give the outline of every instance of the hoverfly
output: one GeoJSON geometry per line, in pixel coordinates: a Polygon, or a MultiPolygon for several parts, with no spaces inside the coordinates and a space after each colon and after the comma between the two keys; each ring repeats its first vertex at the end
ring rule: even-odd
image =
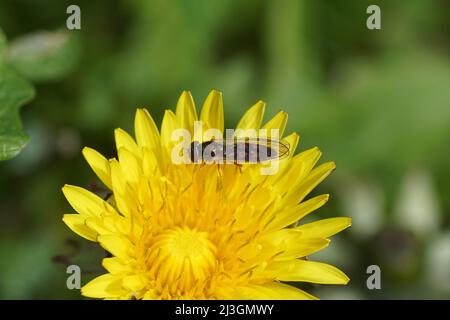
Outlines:
{"type": "Polygon", "coordinates": [[[282,141],[270,139],[263,137],[261,138],[237,138],[221,140],[213,140],[202,142],[194,141],[190,144],[189,155],[191,162],[196,163],[206,162],[207,163],[217,162],[221,163],[244,164],[253,164],[262,163],[273,160],[285,158],[289,155],[289,143],[282,141]]]}

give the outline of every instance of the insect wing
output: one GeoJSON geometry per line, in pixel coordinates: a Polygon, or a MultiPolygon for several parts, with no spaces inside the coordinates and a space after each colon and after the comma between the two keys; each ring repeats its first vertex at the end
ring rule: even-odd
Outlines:
{"type": "Polygon", "coordinates": [[[250,138],[238,137],[240,138],[228,139],[224,140],[223,143],[226,147],[226,149],[232,149],[228,146],[234,145],[234,150],[239,149],[239,147],[245,146],[246,154],[246,160],[248,161],[247,157],[251,157],[255,151],[258,153],[258,162],[262,162],[277,159],[283,159],[289,155],[289,150],[290,146],[288,142],[265,138],[264,137],[254,138],[250,138]]]}

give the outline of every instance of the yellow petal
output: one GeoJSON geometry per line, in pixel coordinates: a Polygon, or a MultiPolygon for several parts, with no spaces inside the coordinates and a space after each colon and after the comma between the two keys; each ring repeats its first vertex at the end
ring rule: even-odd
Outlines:
{"type": "Polygon", "coordinates": [[[161,158],[154,150],[150,150],[146,148],[143,148],[142,153],[143,151],[143,156],[142,167],[143,173],[148,177],[153,176],[157,173],[156,171],[161,168],[162,168],[161,158]]]}
{"type": "Polygon", "coordinates": [[[247,110],[240,120],[236,128],[236,129],[240,129],[244,130],[249,129],[259,129],[264,115],[265,107],[265,103],[262,101],[258,101],[257,103],[247,110]]]}
{"type": "Polygon", "coordinates": [[[162,145],[169,148],[168,151],[170,156],[171,153],[170,146],[173,145],[172,136],[173,131],[177,129],[178,127],[177,119],[175,114],[170,110],[166,110],[164,116],[161,127],[161,139],[162,145]]]}
{"type": "Polygon", "coordinates": [[[100,218],[94,217],[96,218],[86,218],[86,226],[93,230],[98,234],[101,235],[105,234],[109,234],[112,232],[116,232],[116,228],[115,227],[111,228],[107,223],[108,219],[100,218]]]}
{"type": "Polygon", "coordinates": [[[283,281],[298,281],[322,284],[348,284],[349,278],[344,273],[335,267],[328,264],[318,262],[296,259],[298,260],[279,262],[275,262],[267,268],[271,270],[278,280],[283,281]]]}
{"type": "Polygon", "coordinates": [[[105,185],[110,189],[112,189],[111,184],[110,170],[109,161],[98,152],[96,150],[86,147],[82,149],[82,153],[88,163],[94,172],[105,185]]]}
{"type": "Polygon", "coordinates": [[[319,238],[305,238],[296,243],[292,243],[287,247],[283,253],[276,257],[276,261],[280,261],[292,259],[297,258],[304,257],[319,251],[325,248],[329,245],[330,241],[331,240],[319,238]]]}
{"type": "Polygon", "coordinates": [[[119,162],[125,179],[133,183],[137,183],[142,175],[142,170],[137,159],[136,159],[135,155],[126,149],[122,148],[118,150],[119,162]]]}
{"type": "Polygon", "coordinates": [[[207,97],[203,105],[201,112],[201,117],[200,115],[201,120],[207,129],[217,129],[223,133],[224,131],[224,114],[222,97],[222,93],[216,90],[212,90],[207,97]]]}
{"type": "Polygon", "coordinates": [[[277,174],[270,176],[269,180],[271,185],[272,185],[284,175],[289,168],[290,166],[291,158],[293,157],[296,148],[300,139],[299,135],[297,133],[293,133],[280,140],[289,147],[289,153],[287,157],[282,158],[279,162],[279,169],[277,173],[277,174]]]}
{"type": "Polygon", "coordinates": [[[308,237],[314,237],[327,238],[351,226],[352,223],[351,218],[345,217],[339,217],[333,218],[325,219],[306,224],[300,226],[293,229],[303,232],[304,235],[308,237]]]}
{"type": "Polygon", "coordinates": [[[278,193],[283,194],[291,190],[304,180],[306,176],[310,173],[318,159],[320,158],[321,154],[320,150],[316,147],[314,147],[298,154],[292,157],[292,158],[287,165],[285,171],[282,175],[280,175],[273,184],[276,189],[278,193]]]}
{"type": "Polygon", "coordinates": [[[81,294],[88,297],[97,298],[117,298],[125,294],[126,292],[122,287],[122,278],[109,274],[105,274],[95,278],[83,287],[81,289],[81,294]]]}
{"type": "Polygon", "coordinates": [[[150,289],[146,289],[148,290],[144,295],[142,299],[145,300],[156,300],[160,299],[160,295],[155,291],[157,290],[150,289]]]}
{"type": "Polygon", "coordinates": [[[288,144],[289,146],[289,154],[291,158],[294,154],[297,146],[300,139],[300,136],[296,133],[295,132],[291,134],[282,139],[282,142],[284,142],[288,144]]]}
{"type": "Polygon", "coordinates": [[[138,157],[140,157],[140,151],[136,143],[132,137],[126,132],[119,128],[114,131],[115,135],[116,147],[117,151],[118,151],[122,148],[126,149],[134,154],[138,157]]]}
{"type": "Polygon", "coordinates": [[[69,185],[65,185],[62,190],[66,198],[75,211],[83,215],[88,216],[98,217],[103,213],[112,214],[116,214],[116,210],[107,203],[102,199],[93,193],[80,187],[69,185]]]}
{"type": "Polygon", "coordinates": [[[123,175],[122,168],[120,164],[120,162],[115,159],[111,159],[110,161],[111,175],[112,185],[115,197],[119,194],[124,194],[126,190],[126,180],[124,176],[123,175]]]}
{"type": "Polygon", "coordinates": [[[143,147],[152,148],[158,148],[160,145],[160,135],[157,127],[153,119],[147,109],[138,109],[136,113],[135,122],[135,132],[136,140],[139,146],[143,147]]]}
{"type": "Polygon", "coordinates": [[[113,159],[110,162],[111,172],[111,176],[112,184],[114,195],[114,199],[117,207],[121,214],[127,217],[131,216],[130,215],[130,210],[128,206],[127,197],[127,191],[128,185],[124,176],[121,164],[117,160],[113,159]]]}
{"type": "MultiPolygon", "coordinates": [[[[283,229],[271,233],[265,236],[263,239],[268,242],[270,248],[275,248],[283,252],[275,257],[276,261],[280,261],[289,260],[306,256],[321,250],[326,247],[327,247],[330,241],[328,239],[320,238],[310,238],[303,236],[302,232],[299,232],[293,229],[283,229]]],[[[263,248],[265,246],[263,241],[263,248]]]]}
{"type": "Polygon", "coordinates": [[[267,137],[271,137],[270,131],[271,129],[275,129],[279,130],[279,138],[281,139],[283,135],[284,131],[286,127],[288,118],[288,114],[284,111],[280,111],[271,119],[263,126],[263,129],[266,129],[268,134],[267,133],[267,137]]]}
{"type": "Polygon", "coordinates": [[[295,175],[295,179],[291,186],[291,187],[295,185],[299,182],[306,178],[306,177],[311,171],[314,167],[317,162],[320,158],[322,154],[319,148],[313,147],[298,154],[293,157],[291,161],[292,166],[291,167],[291,174],[295,175]]]}
{"type": "Polygon", "coordinates": [[[79,214],[64,214],[62,219],[65,224],[74,232],[82,237],[91,241],[96,241],[97,235],[99,235],[95,231],[88,227],[85,223],[86,218],[79,214]]]}
{"type": "Polygon", "coordinates": [[[285,200],[285,204],[291,205],[299,202],[303,200],[306,195],[310,192],[331,173],[336,167],[334,162],[327,162],[314,169],[304,180],[290,191],[285,200]]]}
{"type": "Polygon", "coordinates": [[[134,245],[130,242],[128,238],[120,235],[115,234],[113,235],[101,235],[98,237],[98,241],[102,246],[102,247],[113,255],[126,261],[129,261],[134,255],[134,245]]]}
{"type": "MultiPolygon", "coordinates": [[[[258,285],[250,285],[236,288],[234,292],[235,296],[239,296],[239,299],[264,300],[316,300],[317,298],[307,293],[302,290],[286,284],[274,282],[270,282],[270,283],[258,285]]],[[[234,296],[230,298],[235,299],[234,296]]]]}
{"type": "Polygon", "coordinates": [[[189,91],[183,91],[177,103],[176,111],[176,115],[179,121],[180,126],[190,131],[191,135],[193,135],[194,123],[197,119],[197,114],[193,98],[189,91]]]}
{"type": "Polygon", "coordinates": [[[109,258],[104,258],[102,262],[103,267],[110,273],[112,274],[116,274],[125,273],[131,271],[130,265],[127,263],[123,262],[120,258],[116,257],[113,257],[109,258]]]}
{"type": "Polygon", "coordinates": [[[269,230],[281,229],[295,223],[310,213],[316,210],[324,205],[329,199],[329,194],[320,195],[300,203],[289,209],[283,210],[275,216],[275,218],[269,227],[269,230]]]}
{"type": "Polygon", "coordinates": [[[138,275],[132,275],[128,276],[123,279],[123,287],[131,291],[139,291],[143,289],[148,283],[147,279],[145,276],[141,274],[136,274],[138,275]]]}

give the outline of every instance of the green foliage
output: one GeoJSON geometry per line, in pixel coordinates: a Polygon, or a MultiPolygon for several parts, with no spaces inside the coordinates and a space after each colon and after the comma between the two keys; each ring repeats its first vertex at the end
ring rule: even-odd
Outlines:
{"type": "Polygon", "coordinates": [[[19,114],[19,109],[22,105],[30,100],[34,95],[34,91],[31,85],[21,77],[9,66],[2,64],[0,67],[0,160],[7,160],[17,155],[25,146],[28,141],[28,136],[23,132],[19,114]]]}
{"type": "Polygon", "coordinates": [[[23,132],[19,114],[19,108],[33,97],[34,93],[32,86],[25,80],[16,73],[14,69],[6,64],[4,60],[4,56],[7,48],[6,43],[6,38],[0,29],[0,160],[7,160],[17,155],[25,146],[28,141],[28,136],[23,132]]]}
{"type": "Polygon", "coordinates": [[[28,79],[34,81],[40,81],[57,80],[65,76],[75,67],[79,57],[80,48],[78,38],[71,33],[65,30],[61,30],[53,32],[42,31],[30,34],[14,39],[10,44],[6,57],[7,62],[13,66],[24,76],[28,79]]]}
{"type": "Polygon", "coordinates": [[[6,51],[7,42],[6,44],[6,38],[1,29],[0,30],[0,63],[2,62],[6,51]]]}
{"type": "Polygon", "coordinates": [[[76,64],[79,56],[79,40],[65,31],[33,33],[16,39],[8,46],[4,35],[0,30],[0,161],[10,159],[17,155],[26,145],[29,138],[23,130],[19,114],[19,108],[32,99],[34,95],[34,89],[28,81],[42,81],[57,80],[69,73],[76,64]]]}

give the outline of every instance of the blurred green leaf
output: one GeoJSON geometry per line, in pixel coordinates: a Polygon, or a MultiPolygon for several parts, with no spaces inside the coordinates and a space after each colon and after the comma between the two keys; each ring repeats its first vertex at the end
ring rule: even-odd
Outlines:
{"type": "Polygon", "coordinates": [[[34,234],[26,238],[16,239],[13,241],[6,239],[2,239],[0,246],[1,252],[9,252],[8,257],[2,256],[2,263],[0,263],[0,271],[2,275],[2,282],[0,286],[0,294],[11,299],[17,299],[29,297],[38,286],[44,283],[43,279],[47,279],[52,272],[54,267],[50,258],[54,250],[54,246],[48,236],[42,236],[42,234],[34,234]],[[16,276],[20,273],[20,277],[16,276]]]}
{"type": "Polygon", "coordinates": [[[0,63],[2,62],[4,55],[6,51],[6,44],[7,44],[5,35],[4,34],[0,28],[0,63]]]}
{"type": "Polygon", "coordinates": [[[0,63],[0,161],[9,159],[17,155],[25,146],[28,141],[28,136],[23,132],[19,114],[19,108],[34,96],[34,92],[33,88],[26,80],[21,77],[10,67],[0,63]]]}
{"type": "Polygon", "coordinates": [[[68,31],[62,30],[52,32],[42,31],[19,37],[11,42],[6,55],[7,62],[14,66],[19,72],[27,78],[33,81],[38,81],[55,80],[65,76],[75,67],[79,57],[80,49],[78,38],[68,31]]]}
{"type": "Polygon", "coordinates": [[[358,68],[356,63],[348,82],[341,81],[340,93],[343,103],[347,107],[342,114],[346,116],[347,120],[342,122],[339,132],[347,132],[347,136],[354,135],[348,142],[344,143],[345,136],[340,142],[345,146],[348,162],[353,168],[360,167],[373,168],[383,162],[394,170],[399,171],[412,164],[432,163],[436,165],[442,158],[430,156],[439,154],[441,150],[447,149],[450,126],[450,93],[448,89],[450,85],[450,69],[446,60],[427,52],[422,52],[418,47],[413,53],[403,54],[399,57],[389,56],[376,62],[361,64],[358,68]]]}

